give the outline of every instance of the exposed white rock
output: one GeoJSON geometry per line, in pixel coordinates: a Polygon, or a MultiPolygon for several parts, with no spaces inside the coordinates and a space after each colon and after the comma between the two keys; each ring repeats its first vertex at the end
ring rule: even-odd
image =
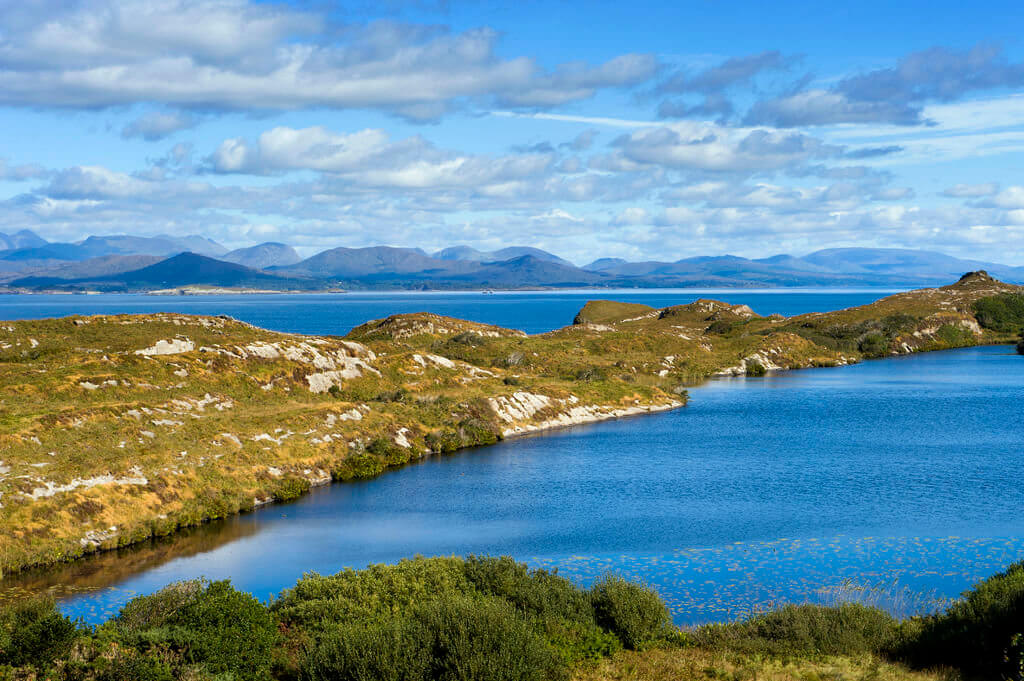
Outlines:
{"type": "Polygon", "coordinates": [[[91,382],[87,381],[83,381],[79,383],[80,387],[90,391],[97,390],[100,386],[91,382]]]}
{"type": "Polygon", "coordinates": [[[360,377],[364,371],[371,372],[379,376],[380,372],[361,359],[355,358],[345,358],[341,361],[342,369],[327,371],[308,375],[306,378],[310,391],[314,393],[321,393],[329,391],[335,385],[340,387],[344,381],[360,377]]]}
{"type": "Polygon", "coordinates": [[[552,405],[552,399],[546,395],[523,392],[515,392],[510,396],[503,396],[495,398],[488,398],[488,402],[498,417],[508,423],[528,420],[539,411],[552,405]]]}
{"type": "Polygon", "coordinates": [[[169,340],[160,340],[150,347],[135,351],[136,355],[150,356],[161,355],[170,355],[190,352],[195,349],[195,344],[191,340],[178,338],[169,340]]]}
{"type": "Polygon", "coordinates": [[[411,433],[408,429],[403,427],[396,434],[394,438],[394,442],[399,446],[406,448],[410,448],[411,444],[406,436],[411,433]]]}
{"type": "Polygon", "coordinates": [[[551,418],[536,422],[519,423],[502,430],[503,437],[511,437],[528,433],[555,428],[579,425],[628,416],[668,410],[682,406],[682,402],[673,401],[665,404],[645,405],[639,405],[631,407],[616,407],[596,405],[584,405],[571,407],[551,418]]]}
{"type": "Polygon", "coordinates": [[[428,363],[448,369],[456,369],[456,364],[451,360],[444,357],[432,354],[421,355],[419,354],[415,354],[411,357],[416,363],[425,368],[428,366],[428,363]]]}
{"type": "Polygon", "coordinates": [[[34,488],[32,492],[24,495],[34,500],[54,496],[59,493],[69,492],[81,488],[91,488],[104,485],[145,485],[149,482],[138,467],[129,470],[129,476],[119,478],[109,474],[102,475],[84,479],[78,477],[65,485],[61,485],[45,480],[42,487],[34,488]]]}

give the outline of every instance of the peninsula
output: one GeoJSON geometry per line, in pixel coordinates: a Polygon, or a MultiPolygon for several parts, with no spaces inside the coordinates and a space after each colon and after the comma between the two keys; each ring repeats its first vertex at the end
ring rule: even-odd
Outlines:
{"type": "Polygon", "coordinates": [[[429,314],[407,314],[366,322],[343,337],[293,335],[265,330],[227,318],[169,314],[78,317],[0,323],[0,567],[6,574],[30,566],[70,560],[89,552],[121,546],[268,503],[296,498],[315,485],[368,477],[415,460],[528,432],[683,406],[687,387],[713,375],[759,375],[769,371],[836,366],[889,355],[1015,341],[1024,326],[1024,289],[973,271],[954,284],[893,295],[866,306],[828,313],[761,317],[748,307],[707,300],[662,309],[607,301],[589,301],[568,327],[537,335],[429,314]]]}

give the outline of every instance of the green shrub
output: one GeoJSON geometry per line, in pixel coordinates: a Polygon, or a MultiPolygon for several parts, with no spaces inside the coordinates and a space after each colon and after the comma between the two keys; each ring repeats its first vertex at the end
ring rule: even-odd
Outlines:
{"type": "Polygon", "coordinates": [[[708,326],[705,330],[705,334],[720,335],[728,333],[736,324],[735,322],[724,320],[717,320],[708,326]]]}
{"type": "Polygon", "coordinates": [[[372,478],[382,473],[387,468],[381,459],[368,453],[349,454],[342,462],[332,469],[332,479],[339,481],[346,481],[372,478]]]}
{"type": "Polygon", "coordinates": [[[344,625],[330,630],[323,635],[302,666],[301,678],[307,681],[548,681],[568,678],[568,667],[557,653],[512,607],[498,599],[453,595],[417,605],[408,614],[344,625]]]}
{"type": "Polygon", "coordinates": [[[1008,569],[983,581],[967,592],[943,614],[926,619],[918,636],[906,646],[905,653],[910,661],[921,666],[950,666],[958,668],[968,676],[980,678],[1020,679],[1021,630],[1024,626],[1024,561],[1013,565],[1008,569]]]}
{"type": "Polygon", "coordinates": [[[72,645],[81,632],[76,624],[57,610],[53,600],[40,598],[13,602],[0,609],[0,665],[45,667],[58,658],[68,653],[72,645]]]}
{"type": "Polygon", "coordinates": [[[389,438],[379,437],[372,440],[366,447],[366,451],[382,460],[387,466],[396,466],[404,464],[410,460],[411,454],[410,448],[401,446],[389,438]]]}
{"type": "Polygon", "coordinates": [[[943,324],[936,332],[936,337],[950,347],[960,347],[973,344],[974,340],[974,336],[971,331],[959,325],[947,324],[943,324]]]}
{"type": "Polygon", "coordinates": [[[637,649],[646,643],[661,636],[671,625],[671,619],[667,607],[654,591],[641,585],[629,582],[619,577],[609,575],[596,582],[591,589],[591,596],[597,624],[615,634],[626,648],[637,649]]]}
{"type": "Polygon", "coordinates": [[[1016,349],[1018,354],[1024,355],[1024,332],[1021,332],[1020,339],[1016,345],[1016,349]]]}
{"type": "Polygon", "coordinates": [[[279,481],[276,489],[273,494],[274,500],[280,502],[294,501],[309,491],[311,486],[309,481],[302,477],[294,476],[284,478],[279,481]]]}
{"type": "Polygon", "coordinates": [[[554,616],[577,622],[594,622],[594,610],[587,593],[568,580],[543,569],[530,570],[525,564],[517,562],[510,557],[479,557],[470,555],[464,562],[464,569],[467,580],[482,594],[502,598],[524,615],[545,617],[554,616]]]}
{"type": "Polygon", "coordinates": [[[442,595],[473,592],[473,587],[465,577],[462,560],[457,558],[417,558],[403,560],[394,565],[376,564],[359,571],[347,569],[330,576],[307,574],[271,604],[271,609],[286,626],[303,628],[311,633],[330,625],[362,620],[367,621],[408,611],[416,604],[442,595]]]}
{"type": "Polygon", "coordinates": [[[879,609],[857,604],[844,604],[834,607],[811,605],[789,605],[744,621],[725,624],[706,625],[693,632],[693,641],[698,645],[750,654],[785,656],[852,655],[885,653],[893,649],[899,640],[900,624],[887,613],[879,609]]]}
{"type": "Polygon", "coordinates": [[[1003,333],[1018,333],[1024,331],[1024,294],[1014,293],[1008,293],[999,295],[982,298],[976,301],[974,305],[974,313],[979,324],[984,328],[1003,333]]]}
{"type": "Polygon", "coordinates": [[[171,585],[152,595],[135,598],[127,604],[111,624],[114,635],[124,643],[144,652],[156,649],[166,649],[179,654],[184,664],[198,665],[212,674],[225,674],[238,679],[267,679],[269,675],[273,647],[278,638],[276,621],[266,607],[250,595],[235,590],[228,581],[209,582],[198,580],[171,585]]]}
{"type": "Polygon", "coordinates": [[[767,371],[763,364],[756,360],[747,363],[745,372],[748,377],[761,377],[766,375],[767,371]]]}
{"type": "Polygon", "coordinates": [[[882,333],[873,332],[865,335],[858,343],[858,349],[865,357],[874,358],[883,356],[889,352],[889,341],[882,333]]]}

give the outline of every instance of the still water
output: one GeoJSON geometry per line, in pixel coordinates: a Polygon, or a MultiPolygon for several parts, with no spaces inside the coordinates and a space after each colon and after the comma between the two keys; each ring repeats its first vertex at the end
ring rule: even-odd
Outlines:
{"type": "Polygon", "coordinates": [[[730,619],[781,601],[824,602],[853,597],[905,614],[927,610],[1024,555],[1024,432],[1019,415],[1024,399],[1024,360],[1005,345],[880,360],[849,367],[799,371],[763,377],[714,380],[692,390],[687,408],[522,438],[413,465],[366,482],[325,487],[300,500],[206,526],[166,542],[83,561],[61,570],[4,582],[6,588],[55,589],[68,612],[96,621],[110,614],[132,596],[187,577],[231,578],[237,586],[265,598],[294,583],[306,570],[324,573],[415,555],[507,554],[585,583],[609,570],[650,583],[666,598],[679,624],[730,619]]]}
{"type": "Polygon", "coordinates": [[[263,327],[283,332],[342,335],[363,322],[399,313],[429,312],[536,333],[540,333],[571,324],[575,315],[588,299],[607,299],[641,303],[657,307],[688,303],[702,297],[710,297],[727,302],[750,304],[757,313],[790,315],[833,310],[866,304],[895,291],[888,289],[769,289],[765,290],[709,289],[606,289],[598,290],[499,292],[485,295],[479,292],[388,292],[335,294],[163,296],[110,294],[85,296],[53,295],[0,295],[0,320],[33,319],[81,314],[85,315],[172,312],[215,315],[224,314],[263,327]]]}

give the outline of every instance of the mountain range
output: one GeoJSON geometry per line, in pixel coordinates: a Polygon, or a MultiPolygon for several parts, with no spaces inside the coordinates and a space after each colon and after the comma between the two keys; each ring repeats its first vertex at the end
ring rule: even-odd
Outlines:
{"type": "Polygon", "coordinates": [[[935,252],[905,249],[843,248],[821,250],[804,256],[782,255],[753,259],[727,255],[694,257],[668,262],[656,261],[630,262],[620,258],[602,258],[581,267],[538,248],[516,246],[487,252],[464,246],[446,248],[429,254],[421,249],[384,246],[328,249],[304,259],[288,244],[270,242],[231,251],[204,236],[91,236],[79,242],[49,242],[28,230],[12,234],[0,234],[0,290],[17,291],[65,290],[140,291],[198,286],[283,290],[368,289],[491,289],[593,287],[737,287],[916,286],[940,284],[967,271],[984,269],[1004,281],[1024,282],[1024,267],[961,259],[935,252]]]}

